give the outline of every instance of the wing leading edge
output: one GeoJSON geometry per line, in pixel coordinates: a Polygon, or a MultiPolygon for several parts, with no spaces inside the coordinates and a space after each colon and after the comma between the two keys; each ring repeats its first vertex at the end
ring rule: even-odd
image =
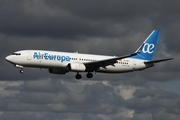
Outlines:
{"type": "Polygon", "coordinates": [[[118,62],[116,61],[118,60],[130,57],[137,55],[137,53],[133,53],[135,54],[132,54],[121,56],[108,59],[100,60],[95,62],[91,62],[85,63],[83,64],[85,65],[88,72],[93,72],[98,70],[100,66],[101,67],[105,67],[104,68],[109,65],[115,66],[113,65],[118,62]]]}

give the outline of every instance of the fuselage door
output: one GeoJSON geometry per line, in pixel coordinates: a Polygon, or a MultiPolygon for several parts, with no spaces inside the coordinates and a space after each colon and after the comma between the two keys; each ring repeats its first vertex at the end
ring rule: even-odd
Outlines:
{"type": "Polygon", "coordinates": [[[133,61],[132,67],[135,71],[136,67],[136,61],[134,59],[133,61]]]}
{"type": "Polygon", "coordinates": [[[27,54],[27,60],[31,60],[32,59],[32,55],[31,51],[28,51],[27,54]]]}

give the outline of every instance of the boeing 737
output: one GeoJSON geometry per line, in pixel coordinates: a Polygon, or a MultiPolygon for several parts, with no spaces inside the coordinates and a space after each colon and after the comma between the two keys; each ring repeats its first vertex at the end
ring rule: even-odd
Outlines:
{"type": "Polygon", "coordinates": [[[77,79],[81,79],[82,77],[81,72],[87,72],[86,78],[91,78],[93,77],[93,73],[99,72],[104,73],[122,73],[143,70],[154,66],[154,63],[163,62],[163,61],[172,60],[172,58],[165,59],[153,60],[154,55],[159,34],[159,30],[154,30],[147,38],[137,50],[132,54],[120,56],[110,56],[98,55],[86,54],[63,52],[52,51],[38,50],[23,50],[15,52],[11,55],[10,55],[5,58],[8,62],[12,63],[15,67],[20,68],[20,73],[24,73],[23,68],[25,67],[44,68],[49,70],[49,73],[56,74],[65,74],[69,72],[75,72],[77,73],[75,77],[77,79]]]}

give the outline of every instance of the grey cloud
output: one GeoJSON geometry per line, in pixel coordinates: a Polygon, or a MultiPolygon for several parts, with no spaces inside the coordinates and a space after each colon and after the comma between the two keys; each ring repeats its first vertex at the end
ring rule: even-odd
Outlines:
{"type": "Polygon", "coordinates": [[[127,120],[131,118],[133,119],[154,118],[154,119],[163,118],[161,115],[166,114],[168,118],[172,116],[175,118],[177,118],[179,114],[179,95],[174,93],[165,91],[161,89],[154,85],[145,86],[141,89],[138,89],[134,92],[133,97],[128,99],[129,100],[124,100],[121,95],[117,94],[113,86],[103,82],[97,82],[87,81],[85,82],[81,81],[75,82],[52,80],[39,80],[37,81],[31,81],[23,82],[23,84],[17,84],[16,86],[12,86],[9,82],[4,90],[7,92],[18,91],[10,96],[1,96],[0,103],[0,107],[2,112],[0,118],[7,118],[12,119],[6,115],[11,111],[18,112],[16,115],[11,112],[11,114],[17,118],[22,118],[20,115],[25,112],[23,116],[26,117],[34,116],[33,118],[38,119],[36,112],[40,115],[39,119],[46,117],[45,112],[50,116],[46,116],[50,119],[53,116],[58,118],[58,117],[66,119],[69,112],[77,115],[74,119],[82,119],[87,117],[87,120],[92,114],[94,119],[104,119],[104,117],[112,119],[122,119],[127,120]],[[63,114],[66,114],[64,117],[63,114]]]}
{"type": "MultiPolygon", "coordinates": [[[[176,94],[171,92],[165,91],[164,91],[160,89],[156,86],[151,85],[151,86],[146,87],[146,89],[141,89],[137,90],[134,94],[134,98],[128,100],[126,104],[128,108],[135,109],[138,111],[136,112],[142,113],[146,112],[150,113],[155,114],[159,111],[170,113],[173,113],[172,111],[176,111],[179,110],[179,99],[180,99],[179,95],[176,94]]],[[[176,113],[176,112],[174,113],[175,115],[176,113]]]]}
{"type": "Polygon", "coordinates": [[[167,120],[171,119],[178,120],[179,119],[179,115],[171,114],[163,113],[159,113],[161,114],[155,114],[153,117],[153,119],[158,120],[167,120]]]}
{"type": "Polygon", "coordinates": [[[89,114],[81,114],[65,113],[60,113],[62,114],[57,113],[41,112],[41,114],[33,112],[22,112],[18,113],[4,112],[0,117],[2,120],[6,119],[11,120],[25,120],[23,119],[30,120],[49,120],[54,119],[69,120],[73,119],[78,120],[85,120],[83,119],[90,120],[103,120],[103,118],[99,117],[97,116],[99,115],[89,114]]]}
{"type": "MultiPolygon", "coordinates": [[[[2,5],[7,6],[3,8],[1,13],[4,17],[2,19],[3,21],[1,25],[3,29],[1,31],[6,34],[22,36],[43,36],[63,38],[65,37],[68,38],[68,37],[73,38],[79,36],[92,36],[111,37],[111,38],[119,36],[124,36],[129,32],[134,32],[134,30],[138,31],[139,26],[137,23],[141,22],[142,26],[146,26],[149,24],[153,26],[152,22],[153,23],[157,23],[152,21],[154,17],[159,18],[155,13],[159,13],[156,11],[162,11],[157,5],[161,5],[161,2],[155,4],[149,1],[144,2],[140,1],[135,2],[123,1],[91,1],[87,2],[83,1],[53,1],[26,1],[15,3],[16,2],[9,3],[3,2],[2,5]],[[6,21],[8,20],[15,19],[12,21],[6,21]],[[15,5],[12,9],[11,5],[15,5]],[[128,26],[132,26],[131,30],[128,26]],[[143,7],[147,4],[146,8],[143,7]],[[120,30],[117,26],[121,27],[120,30]],[[17,17],[14,17],[16,13],[17,17]],[[8,11],[8,14],[5,12],[8,11]],[[131,22],[133,18],[133,22],[131,22]]],[[[166,8],[162,8],[163,10],[166,8]]]]}
{"type": "MultiPolygon", "coordinates": [[[[10,111],[8,110],[23,111],[48,111],[61,112],[65,112],[69,111],[77,113],[96,113],[96,112],[109,114],[117,111],[119,107],[116,107],[117,104],[122,107],[124,101],[121,96],[117,96],[117,94],[113,93],[114,89],[111,87],[106,86],[101,83],[95,83],[91,85],[80,86],[82,90],[79,91],[83,91],[82,92],[78,92],[68,89],[66,84],[62,84],[62,82],[56,81],[43,80],[41,81],[36,81],[26,82],[22,86],[12,87],[8,87],[4,90],[18,90],[21,92],[13,98],[11,97],[6,97],[1,99],[2,104],[1,106],[1,110],[5,110],[10,111]],[[5,101],[11,100],[11,103],[5,101]],[[100,89],[97,91],[98,87],[100,89]]],[[[75,87],[74,89],[75,89],[79,90],[79,88],[75,87]]]]}
{"type": "MultiPolygon", "coordinates": [[[[130,113],[124,111],[128,110],[133,112],[132,113],[131,119],[137,119],[152,118],[154,119],[163,118],[163,114],[169,117],[177,118],[179,115],[179,95],[171,92],[164,91],[156,86],[154,85],[148,85],[141,89],[137,89],[134,93],[134,97],[127,100],[125,100],[119,95],[115,91],[114,87],[107,84],[103,84],[103,82],[94,82],[90,81],[84,82],[72,82],[52,80],[39,80],[37,81],[32,81],[24,82],[24,84],[17,84],[16,87],[10,85],[5,88],[5,91],[19,91],[10,96],[1,96],[0,104],[2,113],[0,114],[0,118],[4,118],[13,119],[6,115],[11,111],[15,111],[11,113],[15,118],[21,118],[21,119],[35,115],[31,118],[40,119],[45,117],[49,118],[53,117],[67,119],[67,113],[71,112],[72,114],[76,114],[75,119],[81,119],[85,118],[89,119],[92,114],[93,119],[104,119],[104,117],[116,120],[119,119],[130,120],[130,113]],[[13,113],[17,111],[17,115],[13,113]],[[39,113],[39,118],[38,116],[36,113],[39,113]],[[59,89],[56,87],[59,85],[59,89]],[[125,107],[127,109],[121,109],[125,107]],[[24,114],[23,117],[20,115],[24,114]],[[45,113],[48,115],[47,117],[45,113]]],[[[71,113],[69,117],[71,119],[71,113]]]]}
{"type": "Polygon", "coordinates": [[[22,4],[9,3],[5,3],[6,8],[3,8],[1,13],[3,17],[4,16],[0,25],[1,27],[1,32],[5,34],[13,35],[18,36],[29,36],[27,37],[36,36],[46,36],[54,38],[58,37],[63,38],[71,38],[77,36],[84,36],[95,35],[95,36],[103,34],[112,35],[114,33],[107,29],[111,26],[105,22],[101,22],[91,21],[87,19],[80,18],[67,10],[61,9],[61,7],[49,7],[45,2],[41,1],[42,2],[36,1],[24,1],[20,3],[22,4]],[[15,6],[14,9],[10,9],[12,4],[15,6]],[[8,11],[8,14],[6,14],[6,11],[8,11]],[[13,16],[13,15],[17,14],[17,16],[13,16]]]}

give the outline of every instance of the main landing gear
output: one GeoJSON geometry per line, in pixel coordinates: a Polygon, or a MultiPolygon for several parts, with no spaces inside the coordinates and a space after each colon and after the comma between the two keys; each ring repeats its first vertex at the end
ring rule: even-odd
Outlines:
{"type": "MultiPolygon", "coordinates": [[[[80,75],[79,73],[80,72],[78,72],[75,77],[77,79],[81,79],[82,77],[81,73],[80,75]]],[[[93,74],[89,72],[88,72],[86,76],[88,78],[92,78],[93,76],[93,74]]]]}
{"type": "Polygon", "coordinates": [[[93,76],[93,74],[89,72],[90,73],[87,73],[86,77],[88,78],[92,78],[93,76]]]}
{"type": "Polygon", "coordinates": [[[82,75],[78,73],[77,74],[75,77],[77,79],[81,79],[82,77],[82,75]]]}

